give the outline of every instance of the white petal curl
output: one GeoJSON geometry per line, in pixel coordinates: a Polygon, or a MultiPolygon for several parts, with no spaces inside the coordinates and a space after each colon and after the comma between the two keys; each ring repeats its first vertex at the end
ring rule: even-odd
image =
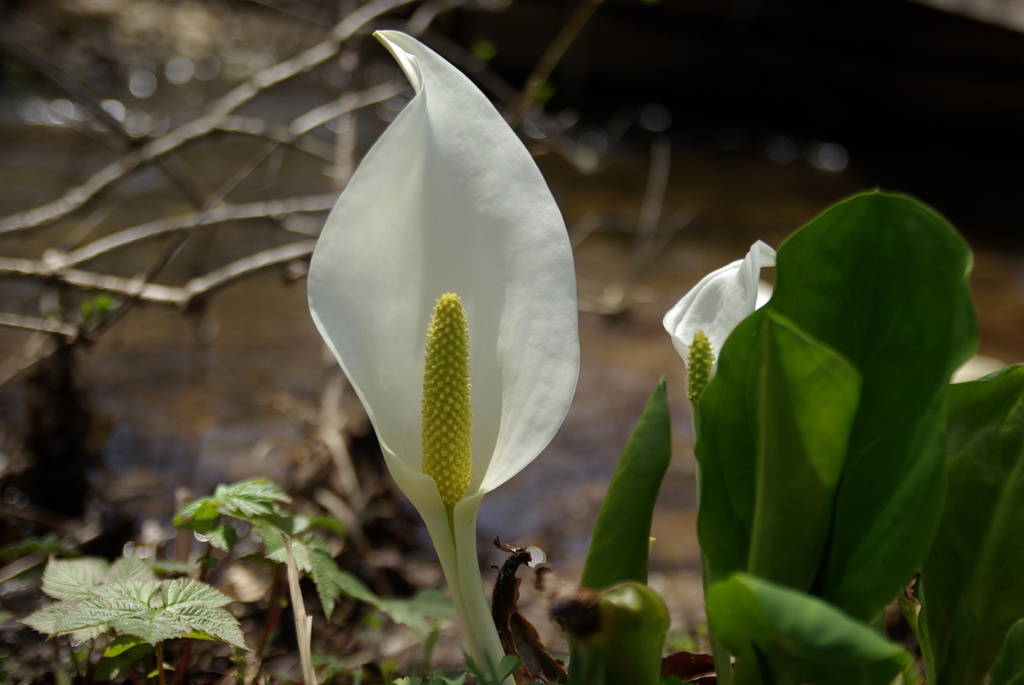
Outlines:
{"type": "Polygon", "coordinates": [[[561,214],[529,153],[486,98],[465,76],[416,40],[400,32],[386,31],[375,34],[399,62],[416,94],[365,157],[332,211],[313,255],[308,280],[309,302],[314,321],[367,409],[396,480],[420,511],[427,506],[420,470],[420,421],[426,330],[436,298],[453,291],[461,297],[469,320],[473,424],[473,473],[467,497],[496,488],[526,466],[548,444],[565,416],[575,389],[579,362],[576,290],[571,250],[561,214]]]}
{"type": "Polygon", "coordinates": [[[708,337],[716,358],[726,339],[740,322],[769,299],[771,287],[759,281],[761,268],[775,266],[776,251],[762,241],[757,241],[751,247],[744,259],[738,260],[707,275],[678,302],[664,317],[663,324],[680,356],[686,360],[695,334],[701,329],[708,337]]]}

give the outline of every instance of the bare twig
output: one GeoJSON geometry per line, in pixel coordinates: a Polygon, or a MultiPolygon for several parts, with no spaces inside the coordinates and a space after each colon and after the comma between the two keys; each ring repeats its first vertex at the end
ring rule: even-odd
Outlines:
{"type": "Polygon", "coordinates": [[[257,73],[248,81],[237,86],[215,102],[207,114],[189,122],[127,153],[54,201],[0,219],[0,235],[11,234],[48,225],[78,209],[115,182],[144,164],[157,160],[191,141],[217,130],[229,115],[263,91],[323,63],[338,53],[343,42],[363,29],[365,25],[387,12],[415,0],[373,0],[346,17],[337,24],[327,39],[292,58],[278,63],[257,73]]]}
{"type": "Polygon", "coordinates": [[[632,281],[634,282],[653,256],[654,240],[660,223],[671,164],[671,143],[666,136],[658,136],[651,141],[651,158],[648,178],[637,224],[635,247],[633,254],[634,271],[632,281]]]}
{"type": "Polygon", "coordinates": [[[428,0],[418,5],[406,25],[406,31],[413,35],[420,35],[427,30],[436,18],[442,13],[450,11],[454,8],[464,4],[464,0],[428,0]]]}
{"type": "Polygon", "coordinates": [[[10,327],[43,333],[57,334],[73,340],[79,333],[79,328],[71,324],[37,317],[18,315],[0,312],[0,326],[10,327]]]}
{"type": "Polygon", "coordinates": [[[510,125],[515,127],[522,121],[535,99],[542,85],[549,80],[551,74],[594,13],[604,0],[583,0],[546,50],[528,78],[517,105],[510,119],[510,125]]]}
{"type": "Polygon", "coordinates": [[[0,387],[30,368],[40,361],[47,358],[54,353],[58,346],[53,335],[36,334],[31,336],[17,351],[0,362],[0,387]]]}
{"type": "Polygon", "coordinates": [[[309,111],[293,120],[288,127],[290,135],[295,138],[316,128],[343,114],[386,100],[408,89],[408,86],[396,81],[390,81],[358,92],[345,94],[333,101],[309,111]]]}
{"type": "Polygon", "coordinates": [[[313,16],[289,9],[283,8],[264,0],[247,0],[248,2],[273,10],[282,14],[310,24],[324,28],[331,28],[330,22],[313,16]]]}
{"type": "MultiPolygon", "coordinates": [[[[151,283],[141,277],[128,278],[70,268],[54,268],[52,264],[42,261],[0,257],[0,275],[14,275],[51,280],[84,290],[101,290],[114,294],[147,302],[187,308],[198,298],[209,295],[234,281],[262,270],[309,256],[315,244],[315,240],[303,240],[265,250],[242,258],[189,281],[184,286],[174,287],[151,283]]],[[[52,332],[66,334],[63,328],[52,332]]],[[[40,323],[35,329],[43,330],[40,323]]],[[[6,323],[0,318],[0,324],[6,323]]]]}
{"type": "Polygon", "coordinates": [[[119,142],[124,150],[125,138],[121,135],[123,131],[122,124],[101,106],[96,90],[54,64],[32,47],[22,42],[15,36],[5,31],[0,31],[0,48],[85,106],[95,118],[106,126],[108,130],[104,140],[114,148],[119,142]]]}
{"type": "MultiPolygon", "coordinates": [[[[126,229],[94,241],[84,246],[56,257],[61,266],[74,266],[118,250],[134,246],[173,233],[195,227],[210,226],[226,222],[285,216],[311,212],[321,212],[329,210],[337,199],[336,192],[322,195],[298,197],[238,205],[223,203],[208,211],[201,211],[153,221],[126,229]]],[[[5,258],[0,257],[0,275],[4,275],[5,258]]]]}

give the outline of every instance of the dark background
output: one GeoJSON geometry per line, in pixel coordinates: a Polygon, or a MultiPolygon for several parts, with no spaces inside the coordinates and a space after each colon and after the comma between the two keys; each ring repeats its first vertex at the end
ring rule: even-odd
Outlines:
{"type": "MultiPolygon", "coordinates": [[[[601,5],[552,77],[556,88],[550,107],[575,107],[589,117],[648,102],[659,102],[671,108],[674,134],[683,144],[739,148],[756,145],[765,137],[779,132],[799,140],[819,139],[841,143],[863,176],[879,187],[911,193],[938,207],[969,236],[1008,247],[1022,246],[1020,192],[1024,184],[1024,33],[909,1],[893,0],[769,0],[759,1],[667,0],[651,5],[638,0],[608,0],[601,5]]],[[[535,61],[579,3],[575,0],[516,0],[503,13],[462,12],[439,26],[463,45],[484,36],[499,47],[491,65],[513,83],[522,83],[535,61]]]]}

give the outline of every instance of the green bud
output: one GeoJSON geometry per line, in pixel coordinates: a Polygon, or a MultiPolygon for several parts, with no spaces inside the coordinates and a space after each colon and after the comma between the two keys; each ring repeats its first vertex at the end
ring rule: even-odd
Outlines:
{"type": "Polygon", "coordinates": [[[644,584],[630,581],[597,593],[581,588],[578,594],[553,604],[552,613],[566,629],[573,656],[569,664],[569,682],[575,685],[655,685],[660,682],[663,646],[670,621],[665,604],[657,594],[644,584]]]}
{"type": "Polygon", "coordinates": [[[422,447],[422,472],[434,478],[443,502],[448,506],[453,506],[462,499],[469,485],[472,465],[471,438],[472,433],[468,333],[468,324],[465,311],[459,297],[451,292],[438,298],[427,332],[426,357],[423,386],[421,435],[422,447]]]}

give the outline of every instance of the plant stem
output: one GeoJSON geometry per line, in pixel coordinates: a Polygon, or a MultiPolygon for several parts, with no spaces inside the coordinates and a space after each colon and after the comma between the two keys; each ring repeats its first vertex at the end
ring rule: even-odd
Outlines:
{"type": "Polygon", "coordinates": [[[289,588],[291,598],[304,685],[317,685],[311,657],[311,639],[312,617],[307,615],[305,610],[299,582],[299,575],[289,536],[285,534],[282,536],[286,557],[286,564],[289,588]]]}
{"type": "Polygon", "coordinates": [[[157,642],[154,646],[156,659],[158,681],[159,685],[167,685],[164,670],[164,661],[163,646],[162,642],[157,642]]]}
{"type": "Polygon", "coordinates": [[[193,642],[193,638],[188,638],[185,643],[179,663],[175,679],[175,685],[184,685],[185,681],[185,677],[189,663],[193,642]]]}
{"type": "Polygon", "coordinates": [[[274,565],[268,600],[267,613],[259,643],[254,651],[254,655],[262,661],[263,654],[270,636],[276,629],[279,623],[281,612],[281,608],[278,596],[280,589],[280,566],[274,565]]]}

